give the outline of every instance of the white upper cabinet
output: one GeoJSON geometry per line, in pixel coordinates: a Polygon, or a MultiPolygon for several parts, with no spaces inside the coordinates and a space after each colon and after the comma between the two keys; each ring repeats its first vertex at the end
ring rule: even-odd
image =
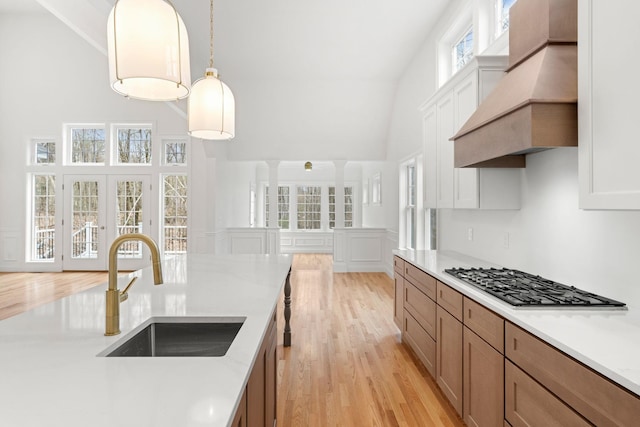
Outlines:
{"type": "Polygon", "coordinates": [[[511,209],[520,209],[520,181],[521,171],[517,169],[491,168],[454,168],[454,142],[449,140],[474,112],[482,99],[493,89],[502,76],[507,64],[507,57],[476,57],[460,71],[432,97],[419,108],[423,111],[424,159],[424,182],[425,193],[424,207],[429,208],[511,209]]]}
{"type": "Polygon", "coordinates": [[[640,86],[636,84],[639,61],[635,51],[636,44],[640,37],[640,27],[637,22],[640,15],[640,2],[633,0],[620,0],[613,3],[590,0],[581,0],[578,5],[578,96],[580,207],[584,209],[617,209],[640,210],[640,143],[638,139],[638,101],[640,97],[640,86]]]}

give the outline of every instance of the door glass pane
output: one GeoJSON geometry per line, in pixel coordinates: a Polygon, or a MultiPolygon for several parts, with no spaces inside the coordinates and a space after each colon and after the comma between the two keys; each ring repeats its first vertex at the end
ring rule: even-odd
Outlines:
{"type": "MultiPolygon", "coordinates": [[[[142,181],[118,180],[116,186],[116,219],[117,235],[132,233],[143,233],[143,185],[142,181]]],[[[138,240],[125,242],[119,246],[118,255],[119,258],[134,258],[138,259],[142,257],[142,245],[138,240]]]]}
{"type": "Polygon", "coordinates": [[[35,261],[48,260],[52,261],[55,256],[54,246],[55,238],[55,175],[33,175],[33,191],[32,232],[32,252],[31,259],[35,261]]]}
{"type": "Polygon", "coordinates": [[[98,181],[76,181],[73,183],[72,206],[72,258],[89,259],[95,259],[98,255],[98,224],[99,220],[98,211],[98,181]]]}
{"type": "Polygon", "coordinates": [[[164,177],[164,250],[165,254],[187,253],[187,176],[183,175],[169,175],[164,177]]]}

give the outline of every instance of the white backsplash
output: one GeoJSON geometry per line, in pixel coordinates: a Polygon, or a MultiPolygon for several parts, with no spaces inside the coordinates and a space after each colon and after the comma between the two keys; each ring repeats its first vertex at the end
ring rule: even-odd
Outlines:
{"type": "Polygon", "coordinates": [[[640,276],[637,272],[640,264],[640,211],[587,211],[578,209],[578,169],[577,148],[559,148],[527,156],[527,167],[522,172],[522,207],[519,211],[439,210],[439,249],[456,251],[512,268],[519,269],[620,300],[630,305],[640,305],[640,276]],[[473,229],[473,240],[469,240],[469,228],[473,229]]]}

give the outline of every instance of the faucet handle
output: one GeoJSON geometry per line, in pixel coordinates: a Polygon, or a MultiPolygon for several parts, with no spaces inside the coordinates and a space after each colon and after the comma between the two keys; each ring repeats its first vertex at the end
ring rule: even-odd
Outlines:
{"type": "Polygon", "coordinates": [[[122,302],[128,299],[128,291],[131,287],[133,284],[138,278],[136,275],[128,284],[124,289],[124,290],[120,292],[120,297],[119,295],[120,301],[121,302],[122,302]]]}

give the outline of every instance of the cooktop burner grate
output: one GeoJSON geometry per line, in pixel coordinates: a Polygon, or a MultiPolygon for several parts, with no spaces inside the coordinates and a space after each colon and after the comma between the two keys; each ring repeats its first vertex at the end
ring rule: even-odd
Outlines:
{"type": "Polygon", "coordinates": [[[563,307],[624,307],[626,304],[570,286],[559,283],[534,275],[517,270],[510,269],[482,268],[451,268],[444,271],[449,274],[502,300],[514,306],[563,307]]]}

